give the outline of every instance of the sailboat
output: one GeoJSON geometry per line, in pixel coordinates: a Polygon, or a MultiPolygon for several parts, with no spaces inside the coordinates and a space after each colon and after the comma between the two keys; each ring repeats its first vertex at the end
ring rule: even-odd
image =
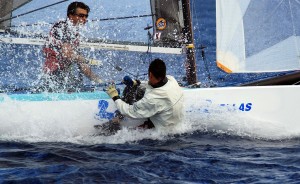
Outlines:
{"type": "MultiPolygon", "coordinates": [[[[232,87],[198,88],[195,58],[195,50],[189,0],[151,0],[150,3],[153,25],[146,29],[153,29],[151,36],[152,43],[151,52],[159,52],[180,54],[184,51],[186,58],[185,64],[187,85],[183,86],[185,102],[185,117],[190,121],[194,121],[203,124],[212,116],[223,115],[221,120],[226,121],[226,117],[243,125],[243,121],[258,122],[257,129],[261,126],[275,127],[281,130],[283,135],[300,135],[300,115],[297,108],[300,100],[297,96],[300,92],[300,86],[294,85],[271,85],[265,86],[251,85],[232,87]]],[[[249,0],[245,1],[237,0],[216,0],[217,38],[217,66],[229,73],[266,72],[293,71],[298,70],[300,65],[299,60],[299,25],[297,21],[300,17],[296,10],[300,5],[295,1],[277,1],[271,0],[261,1],[249,0]]],[[[114,103],[104,91],[96,90],[87,92],[65,93],[14,93],[5,91],[0,94],[0,121],[7,120],[7,116],[13,121],[20,121],[34,115],[34,120],[38,122],[62,118],[67,122],[75,122],[79,120],[85,122],[86,126],[90,126],[105,122],[112,118],[116,110],[114,103]],[[13,116],[17,113],[18,117],[13,116]]],[[[144,46],[97,42],[95,43],[84,43],[84,47],[92,47],[96,49],[121,49],[127,51],[149,51],[149,46],[144,46]]],[[[3,43],[28,44],[42,45],[42,40],[34,38],[6,38],[0,38],[3,43]]],[[[223,128],[230,129],[230,124],[222,122],[223,128]]],[[[126,126],[128,122],[121,123],[126,126]]]]}

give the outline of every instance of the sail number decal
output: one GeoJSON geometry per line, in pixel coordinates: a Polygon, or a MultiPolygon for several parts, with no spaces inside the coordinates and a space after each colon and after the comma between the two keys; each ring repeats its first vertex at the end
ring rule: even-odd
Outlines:
{"type": "Polygon", "coordinates": [[[239,110],[244,111],[250,111],[252,107],[252,103],[243,103],[239,106],[239,110]]]}
{"type": "Polygon", "coordinates": [[[221,107],[227,107],[229,111],[236,110],[243,111],[248,112],[246,111],[251,111],[252,109],[252,103],[243,103],[239,104],[220,104],[221,107]]]}
{"type": "Polygon", "coordinates": [[[158,18],[156,22],[156,28],[159,30],[163,30],[167,27],[167,23],[166,19],[162,18],[158,18]]]}

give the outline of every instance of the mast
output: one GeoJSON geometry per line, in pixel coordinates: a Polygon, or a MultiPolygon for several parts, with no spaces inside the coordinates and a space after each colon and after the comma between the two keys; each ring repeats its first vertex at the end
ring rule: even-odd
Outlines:
{"type": "Polygon", "coordinates": [[[184,24],[183,35],[184,43],[186,47],[186,72],[187,80],[189,85],[197,83],[196,65],[195,60],[195,56],[194,41],[193,34],[192,23],[190,7],[190,0],[182,0],[182,4],[184,24]]]}

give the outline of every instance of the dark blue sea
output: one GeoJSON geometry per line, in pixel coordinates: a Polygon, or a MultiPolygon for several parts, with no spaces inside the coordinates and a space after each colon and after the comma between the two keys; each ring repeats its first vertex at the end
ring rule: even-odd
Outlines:
{"type": "MultiPolygon", "coordinates": [[[[266,125],[258,129],[247,129],[244,120],[229,119],[225,120],[216,118],[206,122],[205,117],[197,122],[183,122],[187,125],[214,122],[219,124],[223,122],[233,126],[227,130],[220,130],[216,127],[210,129],[194,126],[172,133],[165,133],[150,130],[145,132],[135,131],[122,131],[112,136],[82,135],[80,130],[74,130],[71,123],[52,133],[40,125],[31,123],[38,119],[38,114],[32,114],[28,113],[28,118],[23,120],[24,125],[19,125],[7,117],[7,121],[0,122],[0,183],[161,183],[281,183],[300,183],[300,135],[275,136],[282,130],[269,130],[266,125]]],[[[192,0],[192,10],[195,41],[198,48],[202,45],[206,46],[204,60],[200,49],[196,49],[197,75],[203,86],[215,86],[220,87],[233,86],[263,78],[275,76],[281,74],[227,74],[215,67],[216,39],[215,0],[192,0]]],[[[0,83],[1,89],[26,89],[36,85],[40,74],[43,60],[40,46],[4,44],[0,43],[0,59],[0,83]]],[[[156,57],[160,57],[167,61],[168,72],[176,77],[180,82],[185,83],[184,57],[141,53],[133,53],[129,54],[121,51],[93,51],[86,49],[85,54],[92,53],[93,57],[109,56],[110,64],[94,69],[104,78],[109,78],[116,81],[120,80],[122,76],[134,73],[141,79],[145,78],[149,61],[156,57]],[[123,67],[122,72],[114,70],[113,64],[123,67]],[[122,61],[130,61],[133,63],[127,65],[122,61]]],[[[52,128],[65,123],[62,116],[60,120],[47,120],[52,128]]],[[[13,119],[18,119],[18,114],[16,113],[13,119]]]]}

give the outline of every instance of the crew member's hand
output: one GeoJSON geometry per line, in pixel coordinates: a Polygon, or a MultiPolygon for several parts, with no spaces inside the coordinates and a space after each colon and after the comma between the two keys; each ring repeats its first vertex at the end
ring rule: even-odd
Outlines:
{"type": "Polygon", "coordinates": [[[138,84],[136,80],[132,80],[129,76],[125,76],[123,79],[122,83],[126,85],[127,86],[134,86],[138,84]]]}
{"type": "Polygon", "coordinates": [[[103,64],[104,63],[100,60],[93,59],[89,59],[88,64],[94,66],[102,66],[103,64]]]}
{"type": "Polygon", "coordinates": [[[119,96],[117,89],[116,90],[115,85],[111,84],[106,88],[106,92],[113,100],[114,98],[119,96]]]}

